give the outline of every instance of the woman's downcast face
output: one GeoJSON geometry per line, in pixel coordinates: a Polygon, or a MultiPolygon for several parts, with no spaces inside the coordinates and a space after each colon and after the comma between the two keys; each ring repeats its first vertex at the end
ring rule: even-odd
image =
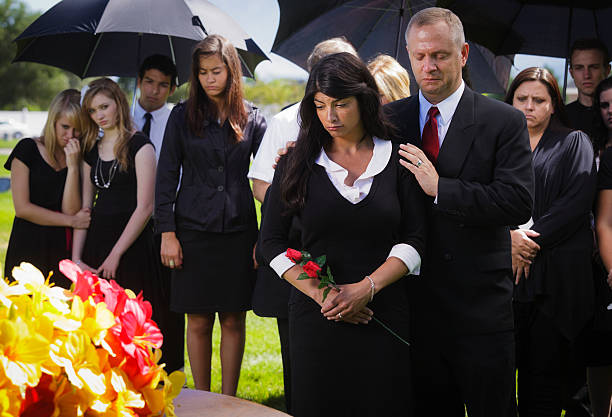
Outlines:
{"type": "Polygon", "coordinates": [[[554,107],[549,93],[545,85],[539,81],[525,81],[515,90],[513,101],[513,106],[523,112],[526,118],[528,129],[547,126],[554,111],[554,107]]]}
{"type": "Polygon", "coordinates": [[[601,112],[601,116],[604,124],[608,131],[612,131],[612,89],[601,91],[600,96],[600,107],[599,111],[601,112]]]}
{"type": "Polygon", "coordinates": [[[68,144],[69,140],[73,138],[79,139],[81,132],[76,129],[69,118],[64,115],[60,115],[60,116],[55,123],[55,131],[57,142],[59,146],[64,147],[68,144]]]}
{"type": "Polygon", "coordinates": [[[356,97],[352,96],[341,99],[330,97],[318,91],[314,96],[314,103],[318,118],[325,129],[332,137],[349,137],[352,135],[362,135],[363,127],[360,113],[359,104],[356,97]]]}
{"type": "Polygon", "coordinates": [[[220,98],[224,95],[228,79],[228,72],[227,67],[220,57],[216,54],[214,55],[204,56],[200,57],[200,61],[198,78],[201,86],[210,99],[220,98]]]}

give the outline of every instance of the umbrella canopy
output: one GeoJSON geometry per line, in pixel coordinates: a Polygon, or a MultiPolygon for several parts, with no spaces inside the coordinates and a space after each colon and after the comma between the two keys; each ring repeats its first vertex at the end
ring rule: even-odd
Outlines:
{"type": "Polygon", "coordinates": [[[485,46],[496,54],[530,54],[565,58],[568,54],[570,45],[577,39],[586,38],[600,38],[612,51],[612,3],[608,0],[498,0],[494,1],[484,0],[439,0],[439,5],[450,9],[458,15],[464,24],[468,38],[485,46]]]}
{"type": "Polygon", "coordinates": [[[136,76],[141,62],[151,54],[162,54],[171,57],[177,65],[179,76],[179,84],[189,80],[192,47],[209,34],[219,34],[227,38],[237,48],[245,75],[252,77],[258,63],[268,58],[247,33],[227,14],[206,0],[135,0],[63,0],[37,19],[15,40],[18,48],[13,62],[25,61],[46,64],[67,70],[82,78],[97,76],[136,76]]]}
{"type": "MultiPolygon", "coordinates": [[[[405,48],[404,34],[411,16],[423,8],[435,6],[436,0],[312,0],[308,2],[297,2],[290,0],[278,0],[280,11],[280,22],[272,51],[305,68],[307,57],[318,42],[332,37],[345,36],[356,48],[361,57],[367,60],[382,52],[395,57],[401,65],[410,70],[409,58],[405,48]]],[[[484,48],[476,48],[472,44],[467,65],[475,91],[504,94],[513,57],[505,57],[498,59],[484,48]]]]}

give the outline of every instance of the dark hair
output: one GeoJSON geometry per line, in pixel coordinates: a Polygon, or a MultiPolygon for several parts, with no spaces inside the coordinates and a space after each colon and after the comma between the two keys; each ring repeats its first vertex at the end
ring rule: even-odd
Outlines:
{"type": "Polygon", "coordinates": [[[593,134],[592,141],[595,148],[596,152],[604,149],[609,137],[609,133],[605,125],[601,116],[600,106],[601,102],[601,94],[605,91],[612,89],[612,77],[608,77],[600,82],[596,88],[593,99],[593,108],[596,113],[596,116],[592,134],[593,134]]]}
{"type": "Polygon", "coordinates": [[[366,133],[386,140],[392,132],[392,127],[383,113],[376,82],[366,66],[360,59],[349,53],[344,52],[326,56],[312,69],[305,90],[305,94],[300,106],[300,130],[296,144],[286,157],[286,166],[282,176],[280,185],[281,193],[281,198],[287,207],[289,212],[294,212],[304,207],[309,177],[316,159],[322,148],[331,143],[332,139],[319,120],[314,103],[314,95],[319,92],[336,99],[340,99],[354,96],[357,100],[359,107],[361,120],[366,133]]]}
{"type": "Polygon", "coordinates": [[[177,86],[177,70],[176,66],[172,60],[168,57],[164,55],[159,54],[155,54],[148,57],[143,61],[139,69],[139,79],[142,80],[147,70],[153,69],[157,70],[161,72],[165,75],[170,77],[171,83],[171,87],[177,86]]]}
{"type": "Polygon", "coordinates": [[[590,38],[586,39],[579,39],[574,42],[571,47],[568,59],[570,68],[572,64],[572,58],[575,51],[580,50],[595,50],[599,51],[602,55],[603,62],[602,63],[604,67],[610,62],[610,58],[608,49],[606,45],[599,39],[595,38],[590,38]]]}
{"type": "Polygon", "coordinates": [[[219,35],[210,35],[195,45],[192,55],[189,98],[186,102],[188,126],[194,135],[199,136],[203,135],[204,120],[216,120],[218,116],[218,110],[216,105],[207,95],[199,82],[200,58],[215,55],[227,66],[227,79],[224,93],[225,97],[225,104],[227,109],[228,121],[234,133],[235,140],[239,141],[243,139],[242,129],[246,124],[248,118],[243,101],[242,75],[241,64],[235,47],[226,39],[219,35]]]}
{"type": "Polygon", "coordinates": [[[538,81],[545,85],[553,104],[554,112],[551,118],[551,122],[555,120],[559,122],[564,126],[568,127],[569,123],[557,81],[550,71],[544,68],[536,67],[530,67],[520,72],[514,79],[508,90],[505,100],[505,102],[512,106],[515,92],[522,83],[530,81],[538,81]]]}

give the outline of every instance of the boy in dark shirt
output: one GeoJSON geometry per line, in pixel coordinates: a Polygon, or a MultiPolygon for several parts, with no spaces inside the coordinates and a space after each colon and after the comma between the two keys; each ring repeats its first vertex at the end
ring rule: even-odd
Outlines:
{"type": "Polygon", "coordinates": [[[570,122],[570,127],[584,131],[591,137],[593,132],[593,125],[595,120],[596,114],[592,107],[593,103],[593,94],[599,82],[606,78],[610,72],[610,57],[606,46],[598,39],[583,39],[575,41],[571,48],[569,59],[569,70],[578,90],[578,100],[566,105],[567,114],[570,122]]]}

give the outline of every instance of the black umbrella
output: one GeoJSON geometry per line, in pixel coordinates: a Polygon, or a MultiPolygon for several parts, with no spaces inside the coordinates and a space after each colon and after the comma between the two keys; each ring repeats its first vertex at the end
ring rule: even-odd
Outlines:
{"type": "Polygon", "coordinates": [[[187,81],[190,73],[191,51],[194,45],[209,34],[219,34],[229,39],[237,48],[242,61],[244,74],[253,78],[254,70],[258,63],[268,58],[243,29],[228,15],[206,0],[116,0],[63,0],[34,21],[15,41],[18,48],[13,62],[25,61],[41,63],[61,68],[71,72],[82,78],[96,76],[135,76],[143,59],[152,54],[163,54],[172,58],[177,65],[180,83],[187,81]]]}
{"type": "MultiPolygon", "coordinates": [[[[324,0],[304,2],[297,2],[290,0],[278,0],[280,11],[280,22],[272,51],[305,68],[307,57],[317,43],[330,37],[344,36],[354,45],[363,59],[367,60],[382,52],[394,57],[406,68],[410,69],[409,58],[405,48],[404,35],[410,17],[421,9],[435,5],[435,0],[346,0],[332,1],[324,0]]],[[[467,64],[473,86],[477,91],[504,94],[512,59],[507,57],[497,59],[485,49],[472,45],[467,64]]]]}
{"type": "MultiPolygon", "coordinates": [[[[612,3],[608,0],[498,0],[494,1],[484,0],[439,0],[439,5],[453,10],[464,22],[467,37],[485,46],[496,54],[528,54],[567,58],[571,44],[577,39],[588,38],[598,38],[606,44],[609,50],[612,50],[612,3]]],[[[567,65],[566,67],[564,89],[567,81],[567,65]]]]}

